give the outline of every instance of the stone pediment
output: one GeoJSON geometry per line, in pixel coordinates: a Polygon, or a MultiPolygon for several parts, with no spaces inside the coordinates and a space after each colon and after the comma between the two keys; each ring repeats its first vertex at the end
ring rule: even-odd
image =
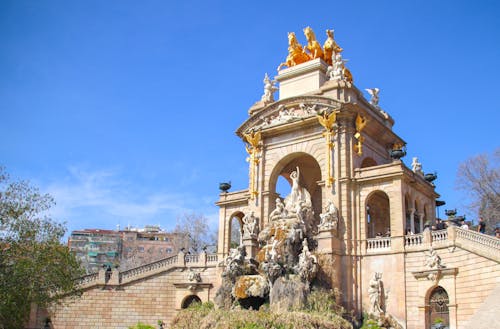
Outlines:
{"type": "Polygon", "coordinates": [[[330,98],[318,96],[299,96],[286,99],[286,100],[273,103],[265,107],[261,110],[255,113],[240,126],[236,132],[240,137],[244,133],[251,131],[263,130],[274,127],[290,123],[302,121],[310,118],[314,118],[325,111],[340,110],[343,103],[339,101],[330,98]]]}

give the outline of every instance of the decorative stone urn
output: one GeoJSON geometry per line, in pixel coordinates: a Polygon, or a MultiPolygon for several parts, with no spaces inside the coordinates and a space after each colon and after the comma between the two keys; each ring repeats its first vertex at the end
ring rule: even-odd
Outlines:
{"type": "Polygon", "coordinates": [[[231,187],[231,182],[222,182],[219,184],[219,188],[222,192],[227,193],[227,192],[231,187]]]}
{"type": "Polygon", "coordinates": [[[428,173],[424,175],[424,179],[429,182],[432,182],[437,179],[437,174],[435,173],[428,173]]]}
{"type": "Polygon", "coordinates": [[[390,150],[390,155],[392,159],[397,160],[401,159],[402,157],[406,156],[406,151],[403,149],[394,149],[390,150]]]}

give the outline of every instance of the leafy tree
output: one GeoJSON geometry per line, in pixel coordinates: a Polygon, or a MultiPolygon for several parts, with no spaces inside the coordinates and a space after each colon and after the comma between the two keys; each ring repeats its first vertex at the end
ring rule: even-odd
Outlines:
{"type": "Polygon", "coordinates": [[[201,214],[189,213],[178,218],[174,233],[178,234],[176,245],[180,248],[184,248],[193,253],[199,253],[206,247],[215,245],[214,235],[210,233],[207,218],[201,214]]]}
{"type": "Polygon", "coordinates": [[[65,232],[64,226],[52,220],[47,214],[54,201],[49,194],[40,194],[39,190],[25,181],[11,182],[4,168],[0,168],[0,328],[22,328],[28,319],[32,302],[41,307],[46,307],[55,302],[63,295],[77,294],[75,278],[80,277],[83,273],[77,260],[60,241],[65,232]]]}
{"type": "Polygon", "coordinates": [[[500,221],[500,148],[497,148],[492,155],[482,154],[469,158],[460,164],[457,175],[457,188],[467,192],[471,198],[471,202],[468,206],[469,210],[476,214],[483,217],[486,222],[487,231],[491,233],[494,228],[500,221]]]}

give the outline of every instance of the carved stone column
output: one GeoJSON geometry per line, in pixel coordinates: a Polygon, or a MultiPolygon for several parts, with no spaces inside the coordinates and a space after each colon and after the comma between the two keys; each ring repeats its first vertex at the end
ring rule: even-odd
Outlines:
{"type": "Polygon", "coordinates": [[[416,210],[413,208],[408,209],[410,210],[410,226],[411,232],[415,233],[415,224],[414,217],[416,210]]]}

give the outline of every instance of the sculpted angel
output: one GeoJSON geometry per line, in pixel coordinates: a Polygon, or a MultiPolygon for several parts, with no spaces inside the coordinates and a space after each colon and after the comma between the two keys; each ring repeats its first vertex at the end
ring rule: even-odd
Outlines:
{"type": "Polygon", "coordinates": [[[378,95],[380,90],[378,89],[380,88],[367,88],[366,91],[371,95],[370,104],[377,106],[378,106],[379,101],[379,97],[378,95]]]}

